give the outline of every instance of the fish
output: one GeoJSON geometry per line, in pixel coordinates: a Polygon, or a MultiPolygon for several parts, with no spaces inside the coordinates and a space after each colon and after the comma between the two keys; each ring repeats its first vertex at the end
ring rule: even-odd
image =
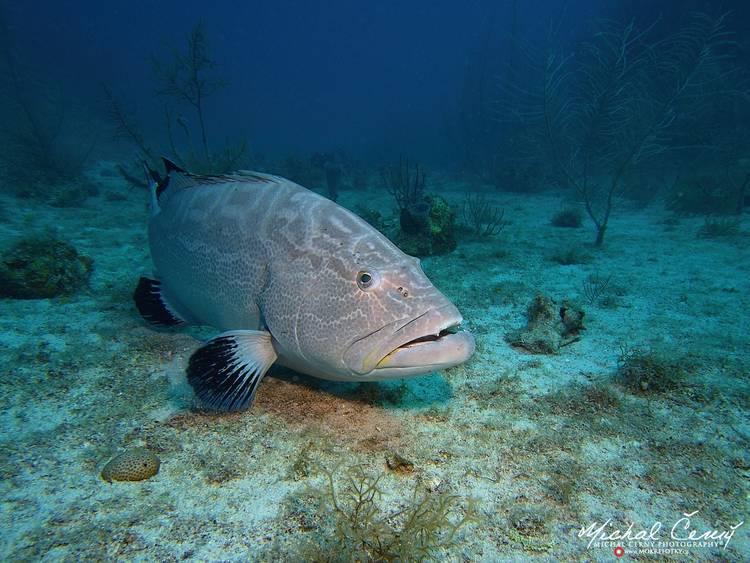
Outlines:
{"type": "Polygon", "coordinates": [[[312,377],[340,381],[374,381],[423,375],[462,364],[475,353],[474,335],[460,327],[463,318],[455,305],[428,280],[417,258],[406,255],[368,222],[334,202],[287,179],[266,173],[242,171],[221,175],[194,175],[165,158],[166,176],[147,168],[150,192],[148,238],[154,269],[151,277],[141,276],[132,297],[143,319],[158,328],[206,325],[215,329],[218,334],[201,345],[189,358],[185,374],[200,403],[213,410],[240,411],[251,407],[259,384],[274,363],[312,377]]]}

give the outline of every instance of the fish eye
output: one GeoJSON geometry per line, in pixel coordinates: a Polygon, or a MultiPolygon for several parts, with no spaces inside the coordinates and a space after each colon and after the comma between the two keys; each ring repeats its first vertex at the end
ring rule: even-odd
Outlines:
{"type": "Polygon", "coordinates": [[[372,290],[379,285],[379,276],[376,272],[369,270],[363,270],[358,272],[356,280],[359,288],[364,291],[372,290]]]}

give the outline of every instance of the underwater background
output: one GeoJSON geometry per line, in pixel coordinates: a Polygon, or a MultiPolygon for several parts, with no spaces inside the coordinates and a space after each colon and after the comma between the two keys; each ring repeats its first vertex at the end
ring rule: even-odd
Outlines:
{"type": "Polygon", "coordinates": [[[749,560],[750,350],[750,3],[739,1],[397,1],[101,2],[0,2],[0,559],[6,561],[474,561],[749,560]],[[139,316],[131,298],[138,279],[152,271],[147,232],[149,196],[143,163],[162,173],[161,155],[198,174],[217,174],[246,169],[278,174],[332,199],[362,217],[420,262],[432,282],[458,307],[476,340],[476,353],[466,364],[426,376],[377,383],[332,383],[277,369],[263,380],[252,408],[240,413],[214,413],[197,404],[183,372],[191,353],[215,332],[207,329],[153,330],[139,316]]]}

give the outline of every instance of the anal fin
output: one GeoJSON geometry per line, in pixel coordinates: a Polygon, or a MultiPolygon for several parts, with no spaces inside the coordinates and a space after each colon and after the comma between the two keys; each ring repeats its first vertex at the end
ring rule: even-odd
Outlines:
{"type": "Polygon", "coordinates": [[[186,324],[186,322],[169,304],[162,292],[162,287],[160,281],[144,277],[141,277],[135,290],[133,296],[134,301],[137,308],[142,317],[153,325],[167,327],[173,327],[186,324]]]}
{"type": "Polygon", "coordinates": [[[191,355],[187,369],[187,377],[198,398],[209,407],[216,410],[235,411],[247,409],[251,405],[260,382],[265,374],[277,358],[269,332],[254,330],[235,330],[226,332],[210,340],[191,355]]]}

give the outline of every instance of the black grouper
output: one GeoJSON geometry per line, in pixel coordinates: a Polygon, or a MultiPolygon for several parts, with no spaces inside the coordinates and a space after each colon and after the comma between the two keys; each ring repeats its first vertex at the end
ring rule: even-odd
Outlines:
{"type": "Polygon", "coordinates": [[[163,179],[152,173],[149,233],[150,249],[155,268],[154,278],[141,278],[133,297],[142,316],[155,325],[168,326],[195,324],[215,326],[222,333],[201,346],[190,358],[186,374],[199,399],[214,409],[237,410],[249,407],[261,379],[274,362],[315,377],[346,381],[372,381],[425,374],[464,363],[474,352],[474,338],[469,332],[456,330],[463,318],[455,306],[428,280],[416,258],[408,256],[364,220],[335,203],[284,178],[250,171],[220,176],[192,175],[166,160],[167,174],[163,179]]]}

